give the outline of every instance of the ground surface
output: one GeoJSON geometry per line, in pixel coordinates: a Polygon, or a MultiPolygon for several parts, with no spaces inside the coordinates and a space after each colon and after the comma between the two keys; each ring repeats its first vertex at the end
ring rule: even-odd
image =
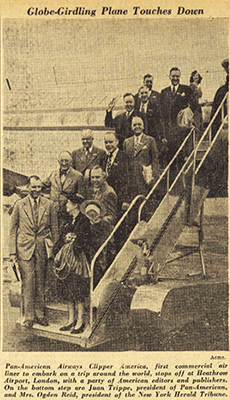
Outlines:
{"type": "MultiPolygon", "coordinates": [[[[228,350],[228,323],[226,315],[220,315],[220,318],[210,321],[204,319],[193,321],[184,326],[166,334],[163,334],[155,329],[154,322],[152,328],[150,323],[147,330],[144,327],[136,329],[125,329],[122,337],[92,349],[94,351],[125,351],[129,350],[146,351],[162,351],[166,350],[179,351],[188,350],[193,351],[198,350],[205,350],[209,351],[218,350],[228,350]]],[[[9,297],[10,281],[4,281],[3,286],[3,350],[12,352],[49,351],[83,351],[79,346],[66,343],[61,343],[56,341],[29,335],[27,336],[16,327],[16,322],[19,317],[19,308],[11,307],[9,301],[9,297]]],[[[227,282],[228,276],[228,258],[227,254],[228,246],[228,225],[226,217],[206,216],[204,223],[205,242],[204,243],[204,255],[207,268],[207,274],[213,281],[223,281],[227,282]]],[[[199,257],[198,254],[182,259],[171,266],[175,276],[181,268],[186,273],[188,266],[199,273],[200,268],[199,257]]]]}

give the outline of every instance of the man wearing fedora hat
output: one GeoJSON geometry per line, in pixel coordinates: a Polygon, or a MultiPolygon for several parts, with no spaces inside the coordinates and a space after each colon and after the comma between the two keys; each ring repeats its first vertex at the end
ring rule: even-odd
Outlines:
{"type": "MultiPolygon", "coordinates": [[[[211,115],[211,119],[212,119],[226,94],[229,90],[229,59],[225,59],[221,64],[224,69],[226,72],[226,80],[225,84],[218,89],[215,95],[212,107],[211,115]]],[[[214,137],[222,121],[221,120],[221,111],[220,111],[214,121],[212,127],[212,137],[214,137]]],[[[224,107],[224,116],[226,116],[227,112],[227,102],[225,102],[224,107]]]]}

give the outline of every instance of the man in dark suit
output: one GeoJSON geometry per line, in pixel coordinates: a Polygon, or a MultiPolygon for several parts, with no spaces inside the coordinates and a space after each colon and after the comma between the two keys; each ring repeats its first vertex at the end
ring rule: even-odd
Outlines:
{"type": "Polygon", "coordinates": [[[113,225],[115,225],[117,218],[117,196],[114,190],[106,181],[106,172],[99,166],[94,166],[91,171],[91,176],[93,188],[91,194],[90,199],[95,199],[104,204],[106,211],[104,218],[104,220],[109,222],[113,225]]]}
{"type": "MultiPolygon", "coordinates": [[[[143,86],[146,86],[149,90],[150,94],[149,98],[151,103],[152,101],[154,105],[155,103],[158,109],[159,107],[160,109],[160,93],[152,89],[153,83],[153,76],[149,74],[145,74],[143,78],[143,86]]],[[[134,96],[135,100],[135,109],[139,109],[140,107],[140,103],[141,101],[139,96],[139,92],[134,96]]]]}
{"type": "Polygon", "coordinates": [[[184,109],[188,107],[189,104],[192,105],[191,102],[192,92],[189,86],[180,84],[180,78],[181,74],[180,70],[176,66],[170,70],[169,78],[171,82],[170,86],[162,90],[161,95],[161,113],[163,122],[164,132],[163,142],[167,147],[167,154],[165,155],[168,163],[182,143],[188,132],[188,129],[184,128],[179,128],[177,122],[177,117],[179,112],[184,109]]]}
{"type": "Polygon", "coordinates": [[[144,129],[144,125],[143,120],[139,117],[133,117],[132,124],[133,136],[129,138],[124,141],[124,150],[129,157],[132,163],[130,169],[130,183],[129,188],[133,198],[134,197],[139,194],[146,195],[152,186],[159,176],[159,172],[158,153],[156,145],[155,139],[143,133],[144,129]]]}
{"type": "Polygon", "coordinates": [[[136,108],[136,113],[138,111],[146,116],[147,122],[147,129],[145,129],[145,133],[154,138],[158,147],[158,150],[161,143],[161,138],[163,133],[163,129],[161,121],[160,102],[159,100],[160,94],[154,95],[154,97],[152,93],[147,86],[142,86],[139,90],[139,97],[138,108],[136,108]]]}
{"type": "Polygon", "coordinates": [[[72,154],[72,165],[74,169],[80,172],[83,176],[83,191],[84,197],[88,198],[88,192],[90,191],[91,179],[90,173],[92,168],[96,165],[102,166],[104,164],[104,160],[106,156],[106,152],[104,150],[93,145],[94,138],[92,130],[86,129],[88,130],[83,130],[81,134],[82,146],[81,148],[73,151],[72,154]]]}
{"type": "Polygon", "coordinates": [[[128,160],[128,156],[122,151],[118,147],[119,141],[116,136],[114,132],[107,132],[104,136],[104,141],[107,154],[103,167],[106,172],[107,176],[107,181],[108,185],[112,187],[117,195],[118,213],[121,214],[122,209],[122,205],[124,202],[128,202],[128,181],[129,173],[128,160]]]}
{"type": "Polygon", "coordinates": [[[33,175],[29,178],[28,185],[29,194],[24,198],[19,200],[15,203],[11,219],[10,238],[10,257],[12,262],[18,261],[22,282],[22,292],[24,319],[22,326],[27,328],[31,328],[34,322],[44,326],[48,326],[48,322],[45,316],[45,292],[46,272],[48,260],[53,244],[58,240],[58,229],[57,218],[52,201],[41,196],[42,183],[38,176],[33,175]]]}
{"type": "Polygon", "coordinates": [[[82,193],[83,189],[82,186],[82,182],[83,178],[81,173],[73,169],[71,165],[72,160],[71,155],[68,151],[65,151],[60,153],[58,160],[60,168],[51,173],[51,174],[46,180],[42,182],[43,190],[45,192],[50,192],[50,197],[53,202],[58,215],[58,221],[60,231],[62,229],[63,225],[66,221],[66,211],[65,207],[69,195],[75,193],[82,193]]]}
{"type": "Polygon", "coordinates": [[[145,125],[147,124],[146,117],[137,110],[134,110],[135,101],[134,96],[130,93],[126,93],[123,97],[125,108],[125,112],[118,114],[114,119],[112,116],[112,111],[115,105],[115,98],[110,102],[108,108],[106,112],[105,122],[105,126],[111,128],[115,128],[116,135],[119,140],[119,147],[122,151],[123,143],[125,139],[132,136],[131,122],[134,115],[139,115],[143,118],[145,125]]]}

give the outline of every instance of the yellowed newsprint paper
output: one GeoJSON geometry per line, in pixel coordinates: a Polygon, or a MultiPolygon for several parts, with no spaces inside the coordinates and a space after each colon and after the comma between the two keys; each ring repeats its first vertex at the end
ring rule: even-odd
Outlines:
{"type": "Polygon", "coordinates": [[[229,381],[228,254],[228,110],[229,2],[225,0],[194,1],[80,0],[1,0],[1,267],[1,316],[0,399],[42,399],[158,399],[218,400],[230,398],[229,381]],[[77,217],[82,219],[77,228],[67,232],[68,223],[75,226],[77,217]],[[111,197],[98,197],[105,185],[111,197]],[[59,235],[59,247],[54,258],[53,244],[59,235]],[[93,165],[87,167],[88,157],[98,158],[93,165]],[[119,212],[114,216],[112,208],[116,199],[119,212]],[[124,159],[116,159],[122,148],[124,159]],[[127,122],[132,113],[132,120],[127,130],[127,122]],[[110,180],[113,167],[117,171],[110,180]],[[72,222],[63,219],[72,216],[72,222]]]}

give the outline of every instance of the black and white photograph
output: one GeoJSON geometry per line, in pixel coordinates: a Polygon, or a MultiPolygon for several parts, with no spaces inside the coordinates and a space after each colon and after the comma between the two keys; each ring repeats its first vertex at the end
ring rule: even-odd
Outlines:
{"type": "Polygon", "coordinates": [[[120,6],[87,4],[32,2],[25,10],[25,18],[2,18],[2,352],[44,352],[60,352],[96,353],[103,352],[223,352],[229,350],[228,311],[228,152],[229,18],[211,18],[209,14],[193,13],[179,4],[174,6],[125,4],[121,1],[120,6]]]}

